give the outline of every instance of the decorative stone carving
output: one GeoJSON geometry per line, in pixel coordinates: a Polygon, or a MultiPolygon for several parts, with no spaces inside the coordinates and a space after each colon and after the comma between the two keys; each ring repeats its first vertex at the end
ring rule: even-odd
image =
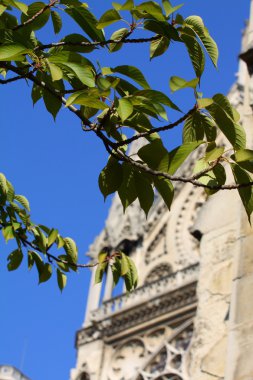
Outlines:
{"type": "Polygon", "coordinates": [[[139,375],[133,380],[150,380],[177,379],[184,380],[188,379],[186,374],[185,357],[185,353],[189,345],[191,338],[193,329],[191,321],[188,321],[174,331],[172,331],[170,336],[164,340],[164,342],[161,346],[157,345],[158,349],[156,349],[148,359],[146,363],[139,371],[139,375]]]}
{"type": "Polygon", "coordinates": [[[114,356],[112,360],[111,369],[109,376],[109,380],[120,380],[118,379],[130,380],[135,375],[136,371],[141,365],[146,355],[146,351],[144,342],[140,339],[135,338],[135,339],[130,340],[123,344],[123,345],[116,349],[114,356]]]}
{"type": "Polygon", "coordinates": [[[162,257],[168,253],[166,245],[166,241],[165,237],[167,225],[168,224],[164,224],[157,234],[148,247],[145,256],[145,263],[148,264],[162,257]],[[162,247],[157,248],[162,239],[162,247]]]}

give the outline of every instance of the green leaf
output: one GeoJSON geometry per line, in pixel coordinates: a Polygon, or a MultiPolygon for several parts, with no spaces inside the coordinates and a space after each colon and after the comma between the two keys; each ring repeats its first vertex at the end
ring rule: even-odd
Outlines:
{"type": "Polygon", "coordinates": [[[61,291],[65,288],[67,281],[67,276],[57,268],[57,280],[58,286],[61,291]]]}
{"type": "Polygon", "coordinates": [[[48,246],[48,240],[47,238],[40,227],[38,225],[35,229],[34,234],[36,238],[36,242],[40,250],[45,254],[46,254],[48,246]]]}
{"type": "Polygon", "coordinates": [[[135,186],[134,173],[134,169],[131,164],[125,162],[122,164],[123,174],[123,181],[121,182],[121,186],[119,187],[118,192],[124,211],[125,213],[126,208],[132,203],[134,202],[137,197],[136,187],[135,186]]]}
{"type": "Polygon", "coordinates": [[[167,50],[170,44],[170,40],[166,37],[162,36],[160,38],[155,40],[151,41],[150,46],[150,59],[152,59],[161,55],[167,50]]]}
{"type": "Polygon", "coordinates": [[[60,67],[52,63],[48,62],[48,64],[52,78],[52,81],[56,81],[62,79],[63,77],[63,72],[60,67]]]}
{"type": "Polygon", "coordinates": [[[98,256],[98,261],[99,263],[96,269],[95,276],[95,284],[99,283],[102,281],[104,273],[105,273],[108,266],[108,261],[106,260],[108,256],[108,252],[101,251],[98,256]]]}
{"type": "MultiPolygon", "coordinates": [[[[101,76],[100,75],[97,79],[96,83],[98,87],[98,89],[102,92],[109,91],[113,84],[113,82],[111,82],[106,78],[101,76]]],[[[117,80],[116,78],[115,81],[117,80]]]]}
{"type": "Polygon", "coordinates": [[[30,207],[28,199],[25,196],[21,195],[15,195],[14,199],[18,202],[28,211],[30,211],[30,207]]]}
{"type": "Polygon", "coordinates": [[[253,163],[253,150],[247,149],[242,149],[235,152],[235,159],[238,164],[239,161],[239,163],[247,161],[252,161],[253,163]]]}
{"type": "Polygon", "coordinates": [[[188,117],[185,121],[183,132],[183,142],[185,143],[203,140],[204,136],[205,135],[206,135],[207,141],[214,141],[216,137],[216,127],[214,121],[209,117],[199,112],[194,112],[193,114],[188,117]]]}
{"type": "Polygon", "coordinates": [[[114,68],[111,68],[111,71],[115,73],[116,72],[126,76],[130,78],[140,85],[141,86],[146,89],[149,89],[150,87],[141,71],[137,68],[133,66],[125,65],[121,65],[123,66],[118,66],[114,68]]]}
{"type": "Polygon", "coordinates": [[[168,170],[169,174],[173,175],[186,159],[197,147],[203,143],[203,141],[195,141],[193,142],[185,143],[175,149],[169,153],[170,157],[169,168],[168,170]]]}
{"type": "Polygon", "coordinates": [[[207,98],[201,98],[203,99],[199,99],[197,100],[198,106],[201,110],[202,109],[207,107],[212,104],[213,104],[213,99],[207,98]]]}
{"type": "Polygon", "coordinates": [[[62,27],[62,20],[58,12],[54,11],[51,11],[51,17],[52,21],[55,34],[57,34],[61,31],[62,27]]]}
{"type": "Polygon", "coordinates": [[[126,0],[126,1],[123,5],[115,2],[112,3],[113,6],[117,11],[130,10],[134,8],[134,1],[132,0],[126,0]]]}
{"type": "Polygon", "coordinates": [[[31,98],[32,96],[33,105],[35,105],[39,99],[43,96],[43,92],[42,88],[34,83],[32,89],[31,98]]]}
{"type": "Polygon", "coordinates": [[[121,276],[121,262],[116,256],[115,261],[108,269],[108,271],[110,267],[112,272],[113,278],[113,286],[116,286],[121,276]]]}
{"type": "Polygon", "coordinates": [[[63,247],[64,247],[64,245],[65,243],[63,238],[59,235],[58,234],[57,241],[57,248],[59,249],[63,247]]]}
{"type": "Polygon", "coordinates": [[[252,173],[253,173],[253,151],[248,149],[243,149],[236,151],[235,154],[230,157],[235,161],[244,169],[252,173]]]}
{"type": "Polygon", "coordinates": [[[34,259],[31,251],[28,251],[27,255],[29,256],[27,256],[28,260],[28,270],[31,270],[34,264],[34,259]]]}
{"type": "Polygon", "coordinates": [[[67,99],[66,106],[69,106],[74,103],[74,104],[78,104],[97,109],[99,109],[103,110],[109,108],[107,104],[98,99],[98,97],[97,96],[93,96],[86,91],[85,90],[82,92],[76,93],[72,95],[67,99]]]}
{"type": "Polygon", "coordinates": [[[213,101],[219,105],[227,114],[231,119],[235,121],[234,119],[234,115],[233,108],[229,101],[227,97],[222,94],[219,93],[213,96],[213,101]]]}
{"type": "MultiPolygon", "coordinates": [[[[128,119],[125,123],[125,125],[129,126],[135,130],[139,132],[141,132],[149,130],[152,128],[152,125],[149,120],[148,117],[141,113],[135,112],[134,112],[128,119]]],[[[150,138],[154,137],[151,134],[150,138]]]]}
{"type": "Polygon", "coordinates": [[[99,176],[99,186],[100,190],[104,197],[105,198],[110,194],[116,192],[119,188],[122,182],[123,178],[123,174],[122,165],[118,163],[118,161],[113,158],[112,158],[104,168],[101,172],[99,176]]]}
{"type": "Polygon", "coordinates": [[[21,2],[12,0],[13,1],[8,1],[10,4],[11,5],[15,7],[25,14],[27,14],[28,10],[28,6],[25,4],[21,2]]]}
{"type": "Polygon", "coordinates": [[[207,149],[206,154],[204,159],[208,162],[213,161],[217,159],[223,155],[225,148],[223,147],[215,147],[212,149],[207,149]]]}
{"type": "Polygon", "coordinates": [[[53,270],[52,272],[52,266],[48,263],[46,263],[46,265],[45,263],[42,271],[39,275],[39,284],[47,281],[51,278],[53,270]]]}
{"type": "Polygon", "coordinates": [[[8,190],[8,187],[6,178],[3,173],[0,173],[0,188],[1,192],[4,192],[2,193],[7,194],[8,190]]]}
{"type": "Polygon", "coordinates": [[[66,253],[70,258],[73,263],[76,263],[78,259],[78,251],[76,245],[76,244],[72,238],[67,237],[63,239],[64,241],[64,249],[66,253]]]}
{"type": "Polygon", "coordinates": [[[169,39],[169,40],[173,39],[172,40],[180,42],[182,40],[181,39],[176,28],[175,29],[172,25],[165,21],[150,20],[146,20],[144,23],[144,28],[157,34],[165,37],[169,39]]]}
{"type": "Polygon", "coordinates": [[[166,19],[164,15],[163,14],[162,9],[160,6],[160,5],[153,1],[147,1],[142,3],[136,7],[136,10],[142,14],[144,18],[148,18],[151,16],[157,20],[161,21],[165,21],[166,19]]]}
{"type": "Polygon", "coordinates": [[[141,96],[146,98],[153,102],[163,104],[177,111],[181,112],[177,105],[175,105],[169,97],[165,94],[159,91],[149,89],[147,90],[136,91],[135,93],[135,96],[141,96]]]}
{"type": "Polygon", "coordinates": [[[124,278],[127,291],[131,291],[136,288],[136,287],[138,283],[138,275],[136,267],[134,262],[131,258],[127,256],[122,252],[120,252],[121,254],[121,274],[124,278]]]}
{"type": "Polygon", "coordinates": [[[76,33],[72,33],[74,34],[70,34],[64,37],[61,41],[68,43],[70,43],[69,45],[67,44],[62,46],[62,50],[67,51],[72,51],[77,52],[88,53],[94,50],[95,48],[93,45],[87,45],[91,43],[90,42],[88,39],[81,35],[76,33]]]}
{"type": "MultiPolygon", "coordinates": [[[[10,203],[11,202],[14,200],[15,195],[15,191],[13,186],[7,179],[6,183],[7,182],[8,191],[7,192],[7,199],[10,203]]],[[[0,175],[1,177],[1,173],[0,175]]],[[[0,186],[1,188],[1,184],[0,186]]]]}
{"type": "MultiPolygon", "coordinates": [[[[129,34],[129,30],[126,28],[122,28],[116,31],[111,35],[110,40],[120,40],[124,39],[125,36],[129,34]]],[[[109,47],[110,52],[115,52],[119,50],[122,46],[122,43],[111,43],[110,42],[109,47]]]]}
{"type": "MultiPolygon", "coordinates": [[[[239,194],[243,204],[248,217],[250,223],[251,223],[250,218],[251,214],[253,210],[253,186],[246,186],[248,187],[243,187],[238,189],[239,194]]],[[[236,164],[231,164],[231,166],[235,181],[238,184],[246,184],[250,182],[252,182],[252,177],[243,169],[238,165],[236,164]]]]}
{"type": "Polygon", "coordinates": [[[120,20],[121,20],[121,17],[119,13],[114,9],[109,9],[111,10],[106,11],[101,17],[98,22],[96,27],[98,28],[96,29],[102,29],[107,26],[120,20]]]}
{"type": "Polygon", "coordinates": [[[98,262],[101,264],[105,264],[106,262],[106,260],[108,256],[108,252],[106,251],[101,251],[98,256],[98,262]]]}
{"type": "Polygon", "coordinates": [[[169,0],[162,0],[162,3],[165,11],[166,17],[170,16],[173,12],[174,13],[184,5],[185,4],[181,4],[177,6],[173,7],[170,2],[169,0]]]}
{"type": "MultiPolygon", "coordinates": [[[[41,29],[48,21],[50,16],[50,10],[48,7],[42,14],[35,18],[33,22],[30,23],[23,27],[30,29],[35,30],[41,29]]],[[[42,2],[34,2],[28,6],[28,9],[26,14],[22,14],[21,17],[21,22],[24,23],[31,18],[40,11],[46,6],[46,4],[42,2]]]]}
{"type": "Polygon", "coordinates": [[[89,87],[94,87],[95,85],[95,75],[93,70],[91,66],[87,65],[83,66],[85,65],[77,63],[71,62],[64,62],[66,63],[62,64],[62,67],[66,69],[70,69],[82,83],[89,87]]]}
{"type": "Polygon", "coordinates": [[[20,44],[2,44],[0,47],[0,61],[4,61],[19,60],[19,61],[24,59],[25,55],[29,50],[24,46],[20,44]]]}
{"type": "Polygon", "coordinates": [[[8,261],[7,267],[9,271],[11,271],[15,270],[19,267],[21,263],[23,258],[23,254],[21,250],[19,249],[15,249],[17,250],[12,251],[10,255],[9,255],[7,259],[8,261]]]}
{"type": "Polygon", "coordinates": [[[7,10],[7,6],[1,5],[0,3],[0,16],[7,10]]]}
{"type": "Polygon", "coordinates": [[[195,72],[197,77],[199,78],[201,77],[205,67],[205,56],[203,51],[198,41],[193,37],[183,34],[182,33],[181,38],[185,44],[195,72]]]}
{"type": "Polygon", "coordinates": [[[48,237],[48,244],[49,248],[52,244],[54,244],[57,238],[59,233],[57,229],[52,229],[49,234],[48,237]]]}
{"type": "Polygon", "coordinates": [[[184,79],[177,76],[172,76],[170,79],[170,87],[172,92],[178,91],[178,90],[190,87],[191,88],[195,89],[197,86],[199,82],[199,78],[195,78],[189,81],[187,81],[184,79]]]}
{"type": "Polygon", "coordinates": [[[119,99],[118,102],[119,104],[117,108],[117,111],[123,123],[124,123],[125,120],[132,114],[133,110],[133,106],[131,102],[127,99],[125,98],[121,98],[123,99],[119,99]]]}
{"type": "MultiPolygon", "coordinates": [[[[198,181],[213,188],[214,189],[205,188],[205,191],[209,196],[215,193],[219,190],[214,187],[221,186],[226,182],[226,173],[224,168],[221,164],[217,164],[212,170],[210,170],[205,174],[198,178],[198,181]]],[[[204,170],[208,169],[209,166],[207,161],[209,161],[205,158],[198,161],[197,162],[194,169],[194,173],[196,174],[201,171],[204,170]]]]}
{"type": "Polygon", "coordinates": [[[141,173],[139,173],[135,172],[134,178],[135,180],[135,184],[138,200],[139,198],[140,205],[147,217],[149,211],[153,204],[154,200],[154,192],[152,186],[145,176],[141,173]]]}
{"type": "Polygon", "coordinates": [[[43,97],[44,103],[48,112],[53,116],[54,120],[55,120],[58,113],[62,106],[61,100],[56,97],[53,95],[47,90],[43,90],[43,97]]]}
{"type": "Polygon", "coordinates": [[[66,9],[65,10],[66,13],[72,17],[87,35],[94,41],[104,41],[104,35],[103,31],[97,29],[96,26],[98,21],[95,17],[89,10],[82,6],[78,6],[80,7],[74,7],[66,9]]]}
{"type": "Polygon", "coordinates": [[[154,180],[154,185],[162,197],[169,210],[170,208],[173,200],[174,194],[174,189],[172,184],[170,180],[165,178],[160,177],[156,177],[154,180]]]}
{"type": "MultiPolygon", "coordinates": [[[[235,149],[244,149],[246,144],[246,135],[244,130],[242,126],[236,123],[223,108],[222,104],[214,103],[206,107],[206,108],[213,118],[219,128],[227,138],[235,149]]],[[[214,96],[213,99],[214,101],[214,96]]]]}
{"type": "Polygon", "coordinates": [[[162,141],[159,139],[157,139],[151,142],[151,143],[144,146],[138,151],[138,156],[146,163],[147,163],[150,168],[161,171],[166,172],[168,171],[169,163],[169,154],[167,150],[163,145],[162,141]]]}
{"type": "Polygon", "coordinates": [[[101,282],[102,282],[103,276],[105,272],[104,266],[100,264],[99,264],[96,269],[95,276],[95,284],[97,284],[101,282]]]}
{"type": "Polygon", "coordinates": [[[66,263],[59,261],[57,263],[57,267],[58,265],[59,269],[65,272],[69,272],[70,268],[71,269],[75,271],[78,269],[71,265],[70,266],[70,261],[68,256],[66,255],[60,255],[59,254],[58,259],[66,262],[68,263],[66,263]]]}
{"type": "Polygon", "coordinates": [[[219,55],[217,45],[210,35],[208,31],[205,27],[202,19],[198,16],[190,16],[185,19],[185,22],[187,26],[191,27],[201,41],[205,48],[207,52],[215,67],[217,67],[218,55],[219,55]]]}
{"type": "Polygon", "coordinates": [[[121,275],[124,276],[130,269],[128,257],[122,252],[121,253],[121,275]]]}
{"type": "Polygon", "coordinates": [[[35,263],[39,276],[40,276],[44,268],[44,263],[42,259],[39,254],[34,251],[29,251],[31,255],[33,260],[35,263]]]}
{"type": "Polygon", "coordinates": [[[15,235],[14,236],[14,231],[12,225],[8,225],[8,226],[2,228],[2,233],[6,242],[6,244],[9,240],[14,239],[15,235]]]}
{"type": "Polygon", "coordinates": [[[185,143],[192,142],[200,140],[203,140],[204,136],[204,128],[203,124],[205,120],[204,115],[203,115],[199,112],[195,112],[192,114],[185,120],[183,132],[183,142],[185,143]]]}

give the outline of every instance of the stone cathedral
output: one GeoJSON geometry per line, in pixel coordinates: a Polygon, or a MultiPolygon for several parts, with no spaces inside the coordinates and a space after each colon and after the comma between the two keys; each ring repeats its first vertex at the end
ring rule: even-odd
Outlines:
{"type": "MultiPolygon", "coordinates": [[[[177,184],[173,208],[169,212],[158,195],[147,221],[136,203],[132,204],[124,216],[118,197],[114,198],[105,227],[90,248],[88,255],[95,260],[97,253],[106,246],[121,249],[134,259],[139,269],[139,286],[132,294],[126,294],[123,287],[114,296],[110,271],[103,284],[94,285],[94,270],[92,275],[84,326],[76,333],[77,367],[71,371],[71,380],[253,380],[253,230],[250,226],[238,195],[235,191],[220,192],[207,199],[202,189],[194,187],[190,184],[177,184]]],[[[241,115],[241,122],[246,130],[251,150],[253,145],[253,0],[251,0],[250,18],[244,34],[237,78],[229,93],[229,98],[241,115]]],[[[181,174],[190,176],[198,151],[184,165],[181,174]]]]}

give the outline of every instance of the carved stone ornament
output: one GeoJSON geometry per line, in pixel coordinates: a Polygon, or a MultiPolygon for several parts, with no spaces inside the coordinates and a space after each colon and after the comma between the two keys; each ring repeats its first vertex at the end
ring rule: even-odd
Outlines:
{"type": "Polygon", "coordinates": [[[189,344],[192,334],[192,321],[188,320],[174,330],[166,326],[163,326],[143,335],[127,340],[122,344],[115,348],[115,352],[110,365],[108,380],[149,380],[154,379],[161,380],[165,379],[184,380],[188,379],[186,375],[185,362],[184,356],[189,344]]]}

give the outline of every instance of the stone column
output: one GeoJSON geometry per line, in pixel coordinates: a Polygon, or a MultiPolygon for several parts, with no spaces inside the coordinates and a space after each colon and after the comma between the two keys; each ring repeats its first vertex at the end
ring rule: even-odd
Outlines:
{"type": "Polygon", "coordinates": [[[90,282],[90,286],[88,294],[88,298],[87,302],[86,313],[85,317],[84,326],[88,325],[91,319],[91,312],[99,307],[100,296],[101,292],[102,283],[96,284],[95,283],[95,277],[96,267],[92,267],[92,273],[90,282]]]}
{"type": "Polygon", "coordinates": [[[113,277],[112,273],[111,268],[108,268],[106,279],[105,289],[104,294],[103,301],[105,301],[111,299],[112,295],[113,285],[113,277]]]}

